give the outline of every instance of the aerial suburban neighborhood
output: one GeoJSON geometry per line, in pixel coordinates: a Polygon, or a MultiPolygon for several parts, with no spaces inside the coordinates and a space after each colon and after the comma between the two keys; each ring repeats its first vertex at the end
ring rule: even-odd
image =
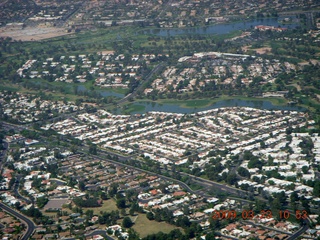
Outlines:
{"type": "Polygon", "coordinates": [[[168,0],[141,1],[137,0],[90,0],[78,1],[0,0],[0,239],[28,239],[189,240],[241,239],[254,240],[320,240],[320,3],[316,0],[301,1],[285,0],[268,1],[168,0]]]}
{"type": "MultiPolygon", "coordinates": [[[[307,200],[306,207],[313,208],[319,205],[320,186],[311,187],[307,182],[316,180],[320,156],[319,134],[310,134],[301,129],[314,129],[315,120],[309,120],[307,114],[295,111],[271,110],[263,110],[246,107],[231,107],[215,109],[189,114],[176,114],[161,112],[150,112],[145,114],[123,115],[114,115],[100,108],[94,113],[80,113],[40,126],[40,131],[47,132],[52,130],[57,138],[66,136],[93,144],[89,147],[92,157],[82,153],[82,146],[67,147],[63,146],[52,148],[43,145],[43,140],[29,138],[28,132],[6,136],[5,141],[12,145],[11,150],[7,155],[7,167],[3,169],[2,189],[17,188],[17,194],[5,192],[1,195],[4,203],[15,207],[30,215],[30,209],[37,208],[41,217],[34,220],[37,224],[52,223],[59,223],[59,229],[37,228],[34,237],[54,238],[71,237],[81,234],[88,235],[106,222],[97,210],[112,206],[115,215],[104,228],[110,236],[127,238],[129,233],[118,221],[127,216],[138,222],[140,218],[146,218],[152,221],[164,221],[179,227],[196,221],[204,230],[217,223],[212,220],[213,212],[233,209],[239,213],[236,222],[221,226],[217,231],[226,236],[241,237],[276,236],[283,240],[299,229],[299,225],[285,221],[284,217],[274,216],[265,218],[258,214],[244,220],[243,211],[243,202],[220,195],[211,195],[202,187],[195,191],[188,188],[165,176],[160,169],[166,169],[173,172],[175,168],[184,168],[188,171],[182,177],[191,174],[219,182],[226,181],[235,189],[240,189],[243,194],[269,196],[278,195],[291,204],[294,198],[307,200]],[[113,156],[106,158],[95,156],[100,151],[111,152],[113,156]],[[18,183],[12,180],[14,170],[20,172],[18,183]],[[117,163],[119,156],[125,158],[124,165],[117,163]],[[142,164],[148,162],[148,168],[143,168],[142,164]],[[155,174],[149,172],[156,168],[155,174]],[[311,151],[315,156],[310,158],[311,151]],[[131,189],[128,196],[127,189],[131,189]]],[[[38,111],[35,103],[27,112],[35,117],[38,111]]],[[[54,105],[47,101],[52,111],[59,111],[61,105],[54,105]]],[[[18,97],[3,93],[11,103],[18,97]]],[[[7,116],[13,119],[18,119],[13,112],[6,112],[7,116]]],[[[319,216],[309,214],[308,218],[315,220],[319,216]]],[[[32,96],[24,95],[22,99],[32,99],[32,96]]],[[[27,119],[20,114],[21,121],[27,119]]],[[[311,231],[308,235],[319,234],[311,231]]]]}

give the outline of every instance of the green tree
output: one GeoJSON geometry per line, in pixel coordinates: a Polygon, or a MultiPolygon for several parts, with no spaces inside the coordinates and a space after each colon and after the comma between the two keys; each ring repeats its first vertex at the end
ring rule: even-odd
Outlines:
{"type": "Polygon", "coordinates": [[[236,174],[232,173],[230,173],[227,175],[227,179],[226,180],[228,184],[233,185],[237,182],[237,179],[236,174]]]}
{"type": "Polygon", "coordinates": [[[250,172],[246,169],[242,167],[239,167],[238,170],[238,172],[240,176],[250,178],[250,172]]]}
{"type": "Polygon", "coordinates": [[[48,202],[48,198],[44,197],[39,197],[38,199],[37,197],[36,203],[39,208],[43,208],[47,203],[48,202]]]}
{"type": "Polygon", "coordinates": [[[320,197],[320,180],[316,180],[314,184],[313,193],[314,196],[319,197],[320,197]]]}
{"type": "Polygon", "coordinates": [[[120,198],[119,200],[118,198],[116,204],[118,208],[122,208],[120,209],[126,208],[126,202],[124,198],[120,198]]]}
{"type": "Polygon", "coordinates": [[[302,172],[305,174],[307,174],[309,169],[308,166],[303,166],[302,168],[302,172]]]}
{"type": "Polygon", "coordinates": [[[78,183],[80,191],[85,191],[85,183],[83,181],[79,181],[79,185],[78,183]]]}
{"type": "Polygon", "coordinates": [[[85,213],[86,216],[90,219],[93,217],[94,211],[92,210],[87,210],[85,213]]]}
{"type": "Polygon", "coordinates": [[[54,157],[57,159],[62,159],[63,158],[61,154],[59,149],[55,149],[54,152],[54,157]]]}
{"type": "Polygon", "coordinates": [[[205,240],[210,240],[215,239],[215,235],[214,232],[210,232],[212,233],[208,233],[205,238],[205,240]]]}
{"type": "Polygon", "coordinates": [[[131,216],[134,216],[135,211],[134,208],[130,208],[129,213],[131,216]]]}
{"type": "Polygon", "coordinates": [[[97,145],[95,144],[90,144],[89,149],[89,153],[95,155],[97,155],[97,145]]]}
{"type": "Polygon", "coordinates": [[[133,226],[133,223],[130,217],[124,217],[123,219],[122,226],[125,228],[129,228],[133,226]]]}
{"type": "Polygon", "coordinates": [[[151,211],[147,213],[146,216],[149,220],[154,220],[154,215],[151,211]]]}
{"type": "Polygon", "coordinates": [[[265,210],[267,208],[267,204],[265,202],[258,199],[256,199],[255,210],[260,213],[261,210],[265,210]]]}
{"type": "Polygon", "coordinates": [[[129,237],[130,240],[140,240],[139,234],[133,229],[131,227],[128,231],[129,237]]]}

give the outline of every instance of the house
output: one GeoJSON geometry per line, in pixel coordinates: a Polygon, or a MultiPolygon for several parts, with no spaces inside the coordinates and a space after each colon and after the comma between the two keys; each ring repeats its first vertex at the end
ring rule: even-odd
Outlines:
{"type": "Polygon", "coordinates": [[[173,196],[176,197],[181,197],[186,195],[187,193],[183,191],[177,191],[173,193],[173,196]]]}
{"type": "Polygon", "coordinates": [[[200,220],[204,218],[205,217],[206,217],[205,213],[200,212],[196,212],[196,213],[190,215],[190,219],[193,220],[200,220]]]}
{"type": "Polygon", "coordinates": [[[122,232],[122,227],[119,225],[111,225],[113,226],[106,227],[107,232],[109,230],[111,230],[113,233],[113,235],[116,231],[121,232],[122,232]]]}

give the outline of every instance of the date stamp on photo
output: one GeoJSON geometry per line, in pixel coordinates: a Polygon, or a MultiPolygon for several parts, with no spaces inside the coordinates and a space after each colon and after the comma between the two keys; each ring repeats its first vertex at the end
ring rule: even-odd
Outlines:
{"type": "MultiPolygon", "coordinates": [[[[242,218],[242,220],[261,219],[270,219],[274,217],[274,213],[270,210],[262,210],[258,213],[256,213],[252,210],[243,210],[242,212],[238,212],[234,210],[214,210],[213,213],[212,218],[215,220],[234,219],[238,218],[242,218]]],[[[277,213],[279,218],[282,219],[289,219],[290,217],[291,216],[298,220],[303,219],[303,220],[308,218],[308,214],[306,210],[296,210],[295,213],[291,212],[287,210],[279,210],[277,213]]]]}

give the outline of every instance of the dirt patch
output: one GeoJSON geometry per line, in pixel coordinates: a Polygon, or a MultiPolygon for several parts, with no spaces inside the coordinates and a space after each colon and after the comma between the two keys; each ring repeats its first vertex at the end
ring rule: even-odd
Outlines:
{"type": "Polygon", "coordinates": [[[270,53],[272,49],[269,47],[265,47],[261,48],[253,49],[257,52],[255,53],[261,54],[265,54],[270,53]]]}
{"type": "Polygon", "coordinates": [[[251,45],[247,45],[249,46],[243,46],[241,47],[242,51],[246,52],[250,49],[251,45]]]}
{"type": "Polygon", "coordinates": [[[302,61],[304,62],[299,62],[298,65],[301,66],[305,66],[310,65],[310,62],[306,61],[302,61]]]}
{"type": "Polygon", "coordinates": [[[310,62],[314,65],[320,65],[320,62],[319,61],[315,59],[311,59],[310,62]]]}
{"type": "Polygon", "coordinates": [[[29,41],[38,41],[40,40],[52,38],[65,35],[71,34],[73,33],[68,33],[65,28],[45,27],[29,27],[21,29],[10,28],[4,27],[5,28],[0,28],[0,37],[10,37],[14,40],[29,41]]]}

